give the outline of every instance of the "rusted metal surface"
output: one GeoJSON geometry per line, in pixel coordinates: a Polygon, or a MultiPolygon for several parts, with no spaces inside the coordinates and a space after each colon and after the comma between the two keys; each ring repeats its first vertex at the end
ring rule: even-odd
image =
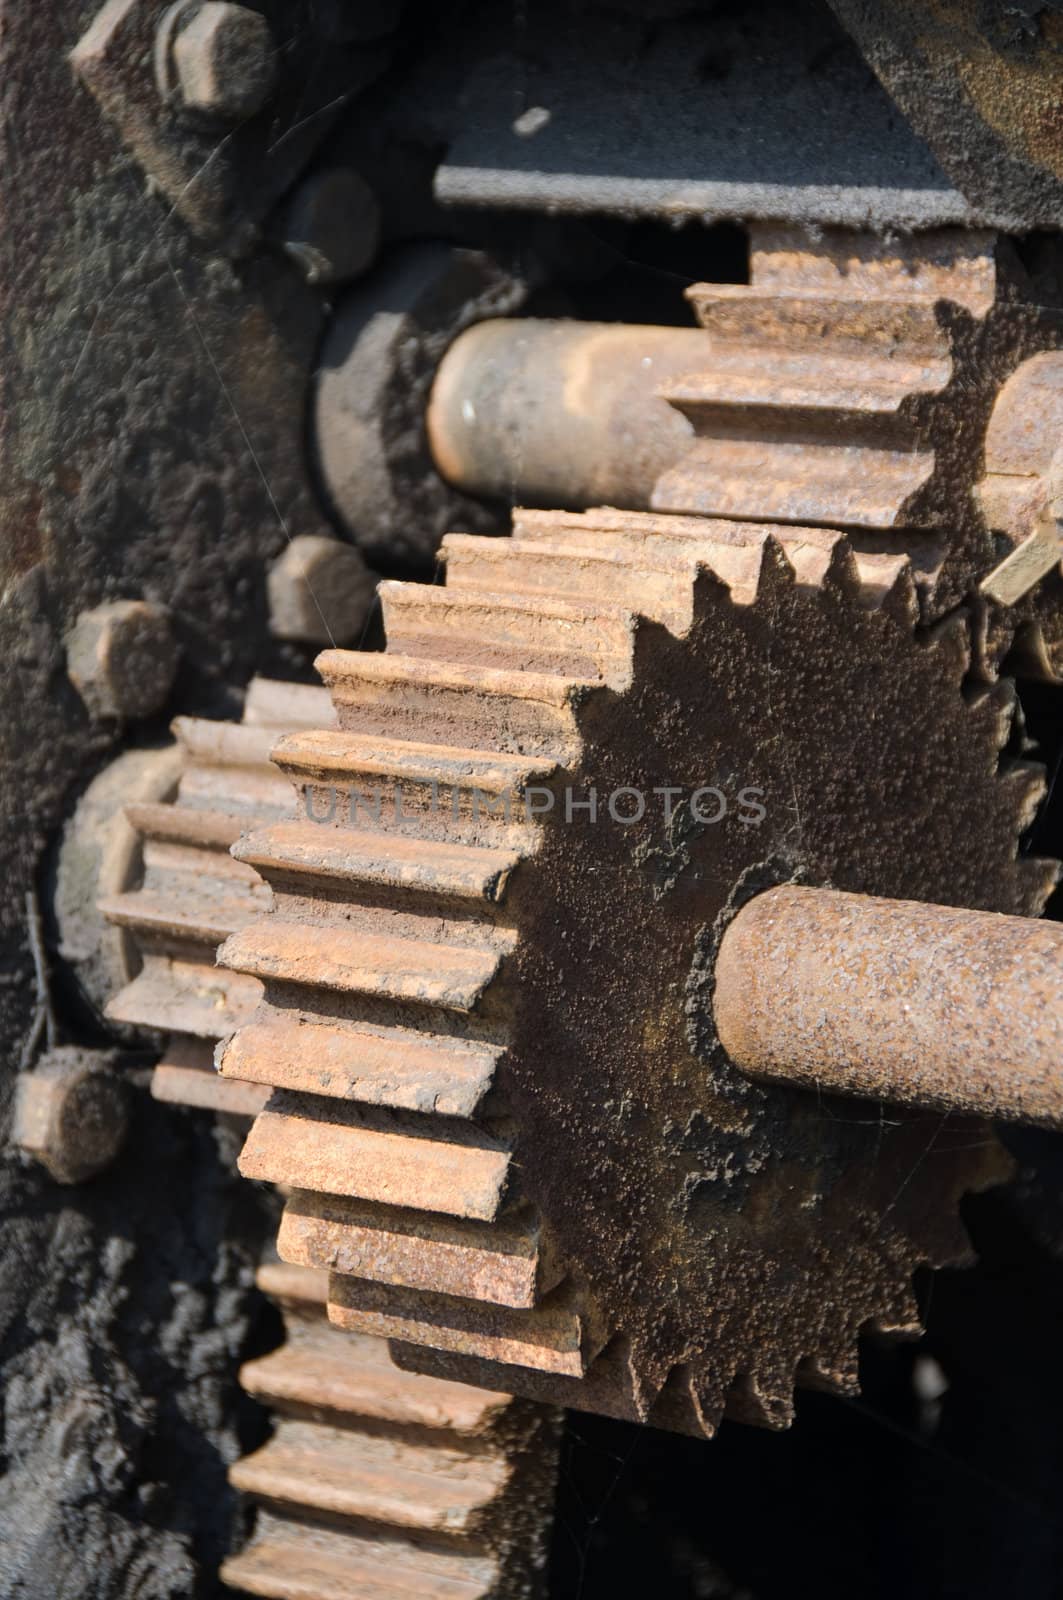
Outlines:
{"type": "Polygon", "coordinates": [[[510,540],[447,539],[445,588],[389,583],[381,588],[389,651],[372,656],[330,651],[321,658],[340,728],[288,736],[276,751],[307,822],[273,826],[237,850],[272,882],[275,909],[228,940],[220,960],[265,985],[259,1012],[221,1051],[222,1076],[249,1073],[284,1090],[249,1136],[246,1169],[294,1187],[279,1246],[292,1260],[330,1268],[330,1314],[342,1327],[389,1337],[436,1369],[562,1403],[709,1433],[724,1413],[778,1427],[789,1418],[795,1381],[852,1389],[857,1331],[868,1323],[909,1333],[919,1321],[909,1279],[916,1266],[964,1259],[959,1196],[998,1180],[1008,1163],[980,1123],[946,1130],[932,1164],[917,1161],[926,1130],[916,1118],[823,1118],[820,1098],[793,1088],[753,1085],[727,1061],[710,1022],[715,943],[737,904],[756,889],[795,878],[865,893],[1036,915],[1056,878],[1056,865],[1014,853],[1045,784],[1039,767],[1001,759],[1015,709],[1007,684],[964,699],[971,647],[964,617],[919,642],[913,573],[902,552],[850,550],[838,531],[722,519],[612,512],[516,512],[510,540]],[[658,803],[627,827],[587,813],[590,786],[603,797],[624,786],[677,785],[684,798],[666,821],[658,803]],[[692,812],[687,792],[711,782],[756,787],[764,817],[709,827],[692,812]]]}
{"type": "Polygon", "coordinates": [[[429,443],[441,476],[466,493],[530,505],[647,507],[656,479],[676,462],[688,446],[692,430],[686,419],[662,398],[661,388],[697,366],[705,342],[695,329],[530,319],[484,321],[463,333],[447,351],[434,382],[426,416],[429,443]]]}
{"type": "Polygon", "coordinates": [[[282,1091],[258,1117],[240,1159],[241,1171],[248,1177],[284,1184],[300,1183],[308,1189],[331,1194],[355,1194],[373,1202],[490,1221],[498,1214],[505,1195],[510,1159],[506,1146],[484,1134],[477,1138],[461,1129],[457,1137],[432,1139],[415,1122],[402,1120],[400,1113],[384,1113],[341,1104],[318,1108],[311,1102],[291,1104],[282,1091]]]}
{"type": "Polygon", "coordinates": [[[524,1207],[498,1218],[489,1226],[437,1214],[394,1210],[362,1200],[298,1191],[289,1197],[280,1229],[279,1248],[285,1260],[404,1288],[477,1299],[518,1308],[530,1308],[562,1278],[562,1269],[551,1256],[534,1214],[524,1207]]]}
{"type": "Polygon", "coordinates": [[[205,0],[190,10],[181,6],[170,47],[182,106],[195,113],[232,122],[252,117],[264,105],[275,80],[276,63],[272,37],[267,19],[250,8],[223,0],[205,0]]]}
{"type": "Polygon", "coordinates": [[[252,867],[232,860],[228,852],[248,823],[282,816],[292,808],[291,786],[269,765],[269,748],[282,733],[329,717],[329,702],[319,689],[258,679],[249,687],[242,725],[180,717],[175,723],[179,749],[173,756],[181,772],[172,798],[141,800],[128,793],[124,817],[110,787],[107,792],[116,809],[104,832],[126,842],[121,881],[112,873],[101,880],[100,912],[132,941],[137,960],[125,983],[110,996],[107,1013],[116,1022],[173,1035],[152,1083],[157,1097],[247,1114],[262,1107],[269,1095],[258,1085],[222,1083],[212,1066],[212,1043],[253,1013],[261,988],[254,980],[220,973],[214,965],[216,944],[268,906],[268,890],[252,867]],[[137,844],[135,853],[127,842],[132,828],[137,844]]]}
{"type": "Polygon", "coordinates": [[[12,1138],[17,1147],[43,1164],[57,1182],[68,1185],[81,1183],[103,1171],[114,1160],[124,1141],[128,1124],[128,1099],[125,1086],[113,1069],[113,1058],[103,1052],[61,1046],[50,1051],[30,1072],[23,1073],[18,1080],[12,1138]]]}
{"type": "Polygon", "coordinates": [[[741,909],[723,937],[715,970],[714,1018],[720,1041],[734,1064],[754,1077],[940,1111],[1057,1126],[1063,1121],[1063,929],[1056,923],[790,886],[767,891],[741,909]]]}
{"type": "Polygon", "coordinates": [[[150,716],[164,707],[177,669],[179,653],[166,609],[160,606],[137,600],[110,601],[80,614],[66,641],[67,672],[93,717],[132,719],[150,716]]]}
{"type": "Polygon", "coordinates": [[[815,240],[803,230],[760,227],[753,231],[750,285],[696,285],[687,293],[712,340],[686,378],[666,392],[692,422],[697,438],[685,458],[657,484],[652,503],[662,510],[824,524],[860,531],[902,530],[920,535],[922,563],[931,569],[944,558],[944,531],[955,514],[955,483],[942,484],[942,473],[956,464],[940,458],[955,430],[954,337],[936,307],[948,301],[979,322],[993,307],[997,275],[992,234],[946,232],[884,241],[861,234],[827,230],[815,240]]]}
{"type": "Polygon", "coordinates": [[[176,745],[155,748],[126,750],[104,769],[86,790],[66,827],[59,852],[54,904],[60,939],[59,952],[74,972],[78,985],[96,1011],[102,1013],[108,1001],[131,981],[140,963],[130,930],[107,922],[99,911],[97,902],[137,887],[143,868],[141,836],[123,811],[130,804],[161,802],[173,798],[184,762],[183,753],[176,745]]]}
{"type": "MultiPolygon", "coordinates": [[[[940,617],[981,587],[988,604],[979,644],[980,672],[991,678],[1018,635],[1037,675],[1054,679],[1063,647],[1063,580],[1052,570],[1047,536],[1018,553],[1034,490],[1014,481],[1015,419],[1024,406],[1033,419],[1037,397],[1052,404],[1063,322],[1052,286],[1035,281],[991,232],[943,230],[899,237],[759,224],[752,229],[751,283],[696,284],[687,292],[706,336],[688,329],[503,320],[480,323],[457,338],[443,358],[429,404],[427,433],[442,476],[472,495],[574,506],[598,503],[752,521],[844,528],[859,551],[909,555],[927,619],[940,617]],[[667,421],[665,398],[679,420],[667,421]]],[[[599,593],[588,571],[578,597],[599,593]]],[[[1050,419],[1039,438],[1056,438],[1050,419]]]]}
{"type": "Polygon", "coordinates": [[[222,1580],[242,1592],[265,1596],[341,1600],[354,1593],[381,1593],[418,1600],[530,1600],[541,1592],[558,1451],[559,1419],[556,1413],[502,1393],[402,1371],[392,1362],[383,1340],[336,1331],[325,1319],[326,1276],[305,1268],[267,1264],[259,1271],[259,1286],[285,1310],[286,1341],[279,1349],[242,1367],[241,1384],[278,1414],[278,1427],[267,1445],[232,1465],[231,1482],[261,1505],[251,1544],[223,1564],[222,1580]]]}
{"type": "MultiPolygon", "coordinates": [[[[1040,584],[1028,576],[1034,552],[1028,549],[1001,578],[1001,560],[1027,534],[1030,496],[1006,474],[1016,474],[1016,420],[1034,393],[1051,403],[1063,327],[1052,290],[1033,282],[992,233],[949,231],[883,239],[844,230],[805,231],[761,226],[753,229],[750,285],[695,285],[688,293],[711,340],[701,361],[668,395],[693,423],[696,436],[687,455],[658,481],[651,502],[660,509],[787,521],[813,521],[844,528],[857,548],[908,552],[928,619],[941,616],[972,595],[982,580],[989,604],[977,645],[981,672],[991,678],[1019,635],[1032,670],[1049,680],[1059,676],[1063,584],[1057,571],[1040,584]]],[[[1057,448],[1049,418],[1039,452],[1057,448]]],[[[1038,579],[1052,570],[1040,542],[1038,579]]]]}
{"type": "Polygon", "coordinates": [[[301,535],[291,540],[271,568],[267,583],[270,611],[270,630],[275,637],[318,644],[356,644],[361,639],[375,600],[377,579],[356,549],[340,540],[313,535],[301,535]]]}
{"type": "MultiPolygon", "coordinates": [[[[401,1372],[390,1360],[384,1340],[333,1329],[325,1317],[327,1265],[355,1263],[379,1280],[475,1295],[498,1284],[499,1243],[457,1219],[411,1234],[403,1225],[410,1212],[378,1204],[354,1210],[315,1194],[309,1214],[318,1232],[302,1245],[298,1196],[293,1199],[286,1234],[292,1265],[266,1264],[259,1285],[284,1307],[287,1338],[281,1348],[241,1369],[246,1391],[271,1406],[280,1420],[269,1443],[231,1466],[230,1482],[261,1505],[252,1542],[223,1564],[223,1581],[244,1592],[294,1600],[387,1588],[388,1594],[475,1600],[529,1600],[541,1592],[559,1444],[560,1416],[542,1405],[453,1381],[401,1372]]],[[[249,688],[242,725],[178,719],[182,775],[175,797],[130,805],[120,830],[134,829],[141,845],[143,882],[105,905],[110,917],[133,932],[146,966],[117,996],[111,1011],[171,1034],[151,1081],[155,1099],[258,1120],[241,1165],[251,1175],[283,1181],[288,1165],[312,1176],[319,1190],[348,1186],[356,1169],[375,1198],[421,1207],[452,1203],[457,1182],[466,1181],[465,1210],[493,1216],[505,1185],[510,1156],[502,1142],[473,1134],[478,1152],[441,1140],[433,1163],[418,1127],[406,1134],[400,1118],[344,1105],[345,1125],[315,1123],[311,1100],[289,1115],[273,1087],[285,1087],[285,1057],[257,1049],[253,1029],[220,1077],[213,1062],[214,1040],[252,1012],[262,989],[256,980],[211,967],[203,940],[240,925],[255,897],[269,892],[257,869],[276,876],[292,866],[335,875],[323,832],[307,822],[277,822],[293,804],[292,785],[267,762],[278,737],[330,713],[326,691],[258,679],[249,688]],[[238,862],[227,853],[248,827],[238,862]]],[[[338,1023],[292,1040],[287,1070],[297,1086],[337,1098],[353,1086],[383,1108],[403,1104],[395,1051],[371,1029],[353,1037],[362,1047],[362,1075],[354,1086],[341,1075],[353,1041],[338,1023]]],[[[496,1051],[457,1042],[436,1051],[412,1037],[405,1066],[406,1085],[461,1114],[487,1093],[496,1051]]],[[[556,1280],[539,1249],[533,1219],[501,1225],[510,1252],[509,1294],[529,1304],[556,1280]]],[[[479,897],[486,887],[460,872],[459,852],[445,849],[437,875],[445,891],[479,897]]],[[[415,842],[409,841],[405,873],[425,877],[415,842]]],[[[501,854],[492,866],[495,881],[510,864],[501,854]]]]}

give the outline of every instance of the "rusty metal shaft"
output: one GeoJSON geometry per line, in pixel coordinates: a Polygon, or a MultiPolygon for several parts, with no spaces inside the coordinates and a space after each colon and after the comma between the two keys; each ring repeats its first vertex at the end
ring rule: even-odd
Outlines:
{"type": "Polygon", "coordinates": [[[700,329],[528,319],[495,319],[467,329],[449,348],[437,373],[425,422],[432,454],[442,476],[466,493],[530,505],[560,505],[567,509],[604,504],[626,509],[646,509],[657,478],[689,449],[693,426],[658,393],[662,384],[686,376],[705,362],[705,333],[700,329]]]}
{"type": "Polygon", "coordinates": [[[740,911],[723,937],[716,965],[715,1014],[718,1036],[732,1061],[752,1077],[911,1105],[1051,1126],[1063,1126],[1063,926],[1053,922],[787,885],[757,896],[740,911]]]}

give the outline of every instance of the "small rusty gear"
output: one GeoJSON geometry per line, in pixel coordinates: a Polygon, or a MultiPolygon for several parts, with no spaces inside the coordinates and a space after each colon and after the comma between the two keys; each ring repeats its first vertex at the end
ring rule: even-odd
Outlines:
{"type": "MultiPolygon", "coordinates": [[[[742,285],[694,284],[687,295],[707,336],[704,362],[663,392],[691,421],[696,435],[688,450],[656,483],[651,505],[662,511],[821,524],[842,529],[859,549],[908,551],[927,621],[974,597],[980,582],[1028,533],[1032,485],[1006,477],[1031,471],[1015,441],[1015,414],[1029,394],[1035,401],[1033,433],[1044,456],[1055,450],[1056,395],[1063,343],[1063,311],[1044,303],[1010,247],[991,232],[948,230],[884,239],[849,229],[808,230],[760,225],[751,229],[751,282],[742,285]]],[[[986,602],[976,641],[976,666],[991,678],[1021,632],[1024,671],[1058,682],[1063,668],[1063,583],[1058,564],[1015,604],[986,602]]],[[[1037,453],[1036,441],[1027,440],[1025,456],[1037,453]]]]}
{"type": "Polygon", "coordinates": [[[794,1379],[851,1386],[860,1328],[917,1328],[912,1271],[964,1258],[959,1197],[999,1179],[1007,1165],[986,1129],[747,1083],[716,1045],[707,998],[714,942],[745,895],[782,880],[1036,916],[1056,876],[1056,865],[1016,855],[1044,785],[1040,767],[1000,761],[1012,724],[1014,691],[1004,682],[966,699],[967,627],[961,616],[921,640],[907,559],[852,551],[838,532],[600,511],[596,514],[517,513],[511,540],[448,539],[448,587],[384,584],[387,654],[326,653],[318,663],[332,691],[340,729],[284,738],[274,757],[302,791],[306,816],[251,833],[234,851],[274,886],[275,909],[226,941],[221,964],[265,982],[265,1004],[225,1049],[222,1073],[278,1089],[251,1131],[241,1162],[245,1174],[294,1186],[279,1241],[286,1260],[331,1269],[330,1316],[343,1326],[429,1348],[443,1368],[551,1396],[567,1403],[711,1431],[724,1410],[777,1426],[789,1417],[794,1379]],[[666,823],[656,802],[630,825],[580,809],[591,796],[649,796],[667,786],[680,794],[666,823]],[[710,824],[689,799],[698,789],[765,807],[710,824]]]}

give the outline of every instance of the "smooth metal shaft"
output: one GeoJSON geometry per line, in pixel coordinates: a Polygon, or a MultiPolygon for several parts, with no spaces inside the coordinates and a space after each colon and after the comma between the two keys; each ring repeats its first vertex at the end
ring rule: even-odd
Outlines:
{"type": "Polygon", "coordinates": [[[441,476],[467,493],[531,505],[577,507],[605,504],[625,509],[646,509],[657,477],[681,457],[693,436],[690,422],[658,394],[662,384],[696,370],[704,362],[706,333],[698,329],[526,319],[495,319],[467,329],[449,347],[436,376],[426,420],[430,448],[441,476]]]}
{"type": "Polygon", "coordinates": [[[1053,922],[798,887],[780,887],[756,897],[739,912],[723,939],[716,964],[715,1017],[719,1037],[732,1062],[753,1077],[894,1102],[1051,1126],[1063,1126],[1063,926],[1053,922]]]}

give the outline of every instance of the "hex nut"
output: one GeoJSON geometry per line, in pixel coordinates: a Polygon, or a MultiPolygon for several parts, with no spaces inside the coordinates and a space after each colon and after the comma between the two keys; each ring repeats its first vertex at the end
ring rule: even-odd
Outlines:
{"type": "Polygon", "coordinates": [[[274,563],[267,577],[271,632],[279,639],[322,645],[350,643],[360,636],[375,600],[377,579],[356,548],[337,539],[313,535],[297,536],[274,563]]]}
{"type": "Polygon", "coordinates": [[[126,1137],[129,1115],[127,1087],[111,1067],[112,1057],[106,1053],[62,1046],[49,1052],[32,1072],[22,1074],[16,1090],[13,1140],[23,1151],[43,1164],[58,1183],[77,1184],[101,1172],[114,1160],[126,1137]]]}
{"type": "Polygon", "coordinates": [[[123,600],[108,602],[80,614],[66,641],[68,674],[93,716],[132,719],[150,716],[165,705],[178,665],[178,650],[166,608],[145,601],[123,600]]]}
{"type": "Polygon", "coordinates": [[[236,120],[251,116],[264,105],[274,82],[275,62],[272,37],[266,18],[249,8],[223,0],[206,0],[174,38],[173,59],[184,108],[222,119],[236,120]]]}

